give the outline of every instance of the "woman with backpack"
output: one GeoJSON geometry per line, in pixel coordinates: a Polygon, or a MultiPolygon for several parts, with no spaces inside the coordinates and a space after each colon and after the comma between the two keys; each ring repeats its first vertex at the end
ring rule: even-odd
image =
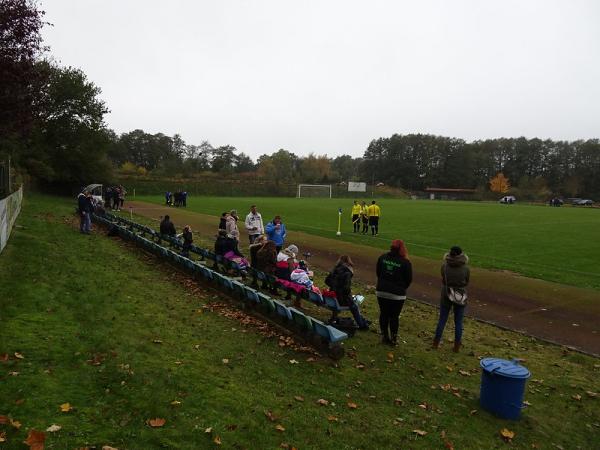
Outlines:
{"type": "MultiPolygon", "coordinates": [[[[351,292],[351,288],[353,273],[353,263],[350,257],[346,255],[341,255],[336,265],[325,280],[326,284],[335,292],[335,295],[340,306],[348,306],[360,331],[361,330],[368,330],[370,322],[364,318],[361,314],[358,306],[354,300],[351,292]]],[[[333,321],[337,320],[337,314],[334,310],[333,317],[333,321]]]]}
{"type": "Polygon", "coordinates": [[[461,248],[457,246],[453,246],[448,253],[444,255],[444,261],[441,267],[442,286],[441,291],[440,313],[432,348],[438,349],[445,326],[449,316],[450,310],[454,309],[455,337],[453,351],[458,352],[461,346],[463,329],[463,321],[467,297],[466,287],[468,286],[470,278],[470,270],[468,266],[468,256],[464,254],[461,248]]]}
{"type": "Polygon", "coordinates": [[[380,310],[379,322],[382,335],[382,343],[388,345],[396,346],[399,324],[399,317],[406,299],[406,292],[412,281],[412,267],[405,244],[402,240],[393,240],[389,251],[379,257],[376,268],[377,278],[376,294],[380,310]]]}

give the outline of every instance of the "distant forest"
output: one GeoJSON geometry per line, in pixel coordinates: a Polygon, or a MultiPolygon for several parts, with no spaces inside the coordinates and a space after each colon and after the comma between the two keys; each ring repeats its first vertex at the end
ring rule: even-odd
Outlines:
{"type": "Polygon", "coordinates": [[[88,182],[111,182],[117,173],[143,176],[200,177],[208,172],[230,177],[251,173],[257,178],[289,183],[336,183],[344,181],[361,181],[381,183],[411,191],[421,191],[428,187],[477,189],[483,191],[509,192],[529,198],[545,198],[552,196],[600,198],[600,141],[596,139],[572,142],[519,138],[504,138],[467,142],[461,139],[422,134],[395,135],[371,140],[362,157],[317,155],[299,156],[285,149],[265,153],[255,161],[232,145],[213,147],[207,140],[196,145],[187,143],[179,135],[151,134],[138,129],[118,135],[106,126],[104,118],[109,108],[100,98],[101,91],[80,69],[61,66],[51,59],[41,37],[44,15],[35,0],[0,0],[0,140],[0,162],[10,158],[19,180],[43,185],[79,186],[88,182]],[[489,182],[501,173],[508,181],[499,185],[489,182]]]}

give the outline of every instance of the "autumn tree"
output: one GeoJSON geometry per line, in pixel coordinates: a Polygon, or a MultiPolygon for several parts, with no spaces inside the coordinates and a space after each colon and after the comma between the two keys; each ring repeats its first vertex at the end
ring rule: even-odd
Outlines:
{"type": "Polygon", "coordinates": [[[507,193],[510,188],[510,184],[508,178],[507,179],[501,171],[494,177],[489,181],[490,189],[492,192],[503,193],[507,193]]]}

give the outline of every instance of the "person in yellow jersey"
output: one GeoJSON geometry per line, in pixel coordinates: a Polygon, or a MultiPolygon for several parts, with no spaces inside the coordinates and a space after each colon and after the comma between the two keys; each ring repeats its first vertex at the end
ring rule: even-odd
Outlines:
{"type": "Polygon", "coordinates": [[[353,226],[353,232],[356,233],[359,231],[360,227],[360,218],[361,206],[356,199],[354,202],[351,211],[351,218],[353,226]]]}
{"type": "Polygon", "coordinates": [[[373,200],[371,205],[368,206],[369,224],[371,228],[372,236],[378,236],[378,226],[379,220],[381,213],[381,208],[377,205],[375,200],[373,200]]]}
{"type": "Polygon", "coordinates": [[[362,228],[361,233],[363,234],[367,234],[369,226],[368,207],[365,202],[364,199],[361,203],[360,215],[362,223],[362,228]]]}

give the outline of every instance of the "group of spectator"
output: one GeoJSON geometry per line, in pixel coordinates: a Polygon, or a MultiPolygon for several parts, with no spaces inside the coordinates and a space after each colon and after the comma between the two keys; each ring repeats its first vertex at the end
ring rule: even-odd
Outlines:
{"type": "MultiPolygon", "coordinates": [[[[214,247],[215,254],[236,262],[243,270],[249,266],[275,277],[286,287],[298,286],[328,296],[335,297],[340,305],[349,309],[359,330],[368,330],[371,323],[363,316],[352,292],[352,281],[354,273],[354,264],[349,255],[342,255],[324,281],[328,287],[322,291],[313,283],[313,274],[305,261],[299,258],[300,250],[296,244],[286,244],[286,229],[281,217],[276,216],[264,226],[261,214],[257,210],[256,205],[252,205],[244,221],[244,226],[248,235],[250,261],[246,260],[240,249],[239,217],[235,209],[222,214],[214,247]]],[[[404,240],[395,239],[391,243],[389,250],[378,258],[376,266],[377,283],[376,295],[379,308],[379,323],[383,344],[394,346],[398,345],[399,320],[413,276],[412,266],[404,240]]],[[[438,349],[451,310],[454,314],[455,334],[453,351],[458,352],[462,342],[463,322],[466,305],[466,289],[469,283],[470,275],[467,256],[460,247],[454,246],[445,254],[440,271],[441,277],[440,311],[432,347],[438,349]]],[[[160,225],[160,233],[176,236],[175,226],[166,215],[160,225]]],[[[182,235],[186,255],[192,242],[191,228],[186,226],[182,235]]],[[[336,326],[339,319],[334,312],[330,323],[336,326]]],[[[297,298],[295,306],[301,308],[300,302],[297,298]]]]}
{"type": "Polygon", "coordinates": [[[183,207],[187,207],[187,198],[188,194],[187,191],[180,191],[174,192],[167,191],[165,194],[165,204],[168,206],[183,207]]]}
{"type": "Polygon", "coordinates": [[[123,207],[125,199],[126,191],[122,184],[117,186],[107,187],[104,193],[104,207],[107,209],[112,209],[116,211],[120,211],[123,207]]]}

